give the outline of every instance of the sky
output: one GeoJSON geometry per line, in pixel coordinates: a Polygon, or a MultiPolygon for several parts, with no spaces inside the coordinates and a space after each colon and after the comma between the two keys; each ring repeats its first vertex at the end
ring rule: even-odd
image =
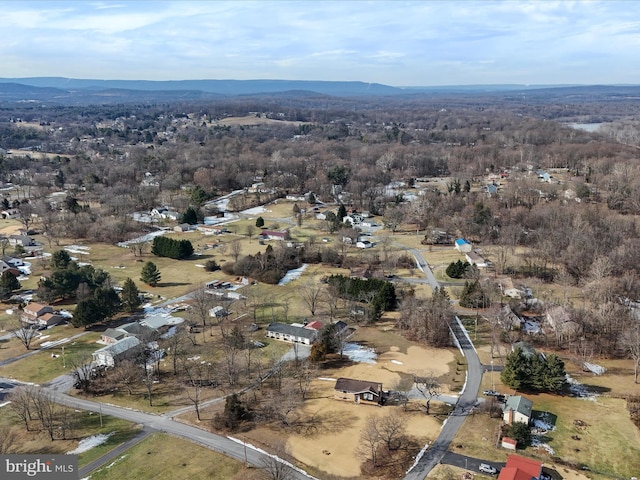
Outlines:
{"type": "Polygon", "coordinates": [[[268,79],[358,81],[398,86],[466,85],[483,84],[640,84],[640,0],[561,1],[543,0],[524,1],[438,0],[405,1],[327,0],[90,1],[12,1],[0,0],[0,76],[12,78],[50,76],[99,79],[164,80],[201,79],[268,79]]]}

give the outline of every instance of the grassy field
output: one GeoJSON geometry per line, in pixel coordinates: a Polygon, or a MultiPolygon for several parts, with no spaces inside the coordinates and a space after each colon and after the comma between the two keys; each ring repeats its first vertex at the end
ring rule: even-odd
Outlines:
{"type": "MultiPolygon", "coordinates": [[[[25,382],[44,383],[68,372],[74,363],[82,363],[82,359],[90,359],[92,352],[103,346],[94,342],[100,338],[100,334],[96,332],[91,332],[69,343],[49,349],[38,352],[21,360],[0,368],[0,376],[18,379],[25,382]],[[62,349],[64,345],[64,353],[62,349]]],[[[56,327],[63,329],[67,327],[56,327]]],[[[44,340],[49,341],[50,337],[44,340]]],[[[66,335],[62,338],[70,336],[66,335]]]]}
{"type": "Polygon", "coordinates": [[[175,480],[179,479],[200,480],[218,479],[223,480],[249,480],[258,478],[259,470],[245,467],[242,463],[215,452],[182,439],[163,434],[154,434],[144,440],[130,449],[110,466],[100,468],[91,474],[91,480],[119,480],[123,478],[141,480],[175,480]]]}
{"type": "Polygon", "coordinates": [[[3,407],[0,417],[0,425],[11,427],[13,432],[17,435],[17,441],[13,444],[17,447],[12,453],[30,454],[46,452],[54,454],[63,454],[75,450],[82,439],[95,435],[101,434],[110,435],[104,443],[84,452],[78,453],[79,467],[86,465],[136,435],[140,429],[140,426],[120,419],[104,415],[101,420],[98,414],[91,412],[77,412],[74,419],[76,423],[75,429],[68,434],[69,439],[51,441],[47,433],[38,430],[26,431],[23,425],[11,412],[7,407],[3,407]]]}

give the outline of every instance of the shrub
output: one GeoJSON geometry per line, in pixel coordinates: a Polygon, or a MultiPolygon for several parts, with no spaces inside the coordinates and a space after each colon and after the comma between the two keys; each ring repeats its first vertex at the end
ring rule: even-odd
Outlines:
{"type": "Polygon", "coordinates": [[[205,271],[209,272],[213,272],[221,269],[220,268],[220,267],[215,260],[209,260],[205,263],[204,267],[205,271]]]}

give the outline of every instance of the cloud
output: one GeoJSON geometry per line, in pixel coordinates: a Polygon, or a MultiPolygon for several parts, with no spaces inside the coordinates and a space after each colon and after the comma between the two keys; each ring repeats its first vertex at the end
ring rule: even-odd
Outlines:
{"type": "Polygon", "coordinates": [[[489,82],[558,83],[557,78],[575,84],[610,78],[609,83],[634,83],[640,75],[640,61],[635,53],[640,41],[640,2],[596,1],[364,1],[169,1],[85,2],[52,0],[47,2],[1,2],[0,52],[5,60],[2,76],[30,76],[49,75],[115,78],[176,79],[187,78],[228,78],[353,79],[397,85],[482,83],[489,82]]]}

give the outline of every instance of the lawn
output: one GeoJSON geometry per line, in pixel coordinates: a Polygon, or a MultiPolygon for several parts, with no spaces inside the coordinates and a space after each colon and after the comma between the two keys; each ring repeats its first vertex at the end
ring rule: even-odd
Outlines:
{"type": "Polygon", "coordinates": [[[599,472],[618,477],[627,478],[636,475],[640,469],[640,431],[631,423],[624,399],[598,397],[593,401],[569,397],[561,397],[549,395],[539,395],[532,398],[534,402],[534,410],[549,412],[557,416],[556,428],[548,434],[549,444],[555,452],[556,456],[571,464],[588,465],[592,471],[599,472]]]}
{"type": "Polygon", "coordinates": [[[69,439],[51,441],[47,433],[43,431],[26,431],[23,424],[15,417],[7,407],[3,407],[0,417],[0,425],[12,427],[12,431],[19,437],[15,443],[18,448],[10,453],[30,454],[46,452],[54,454],[63,454],[75,450],[81,440],[99,434],[110,435],[104,443],[84,452],[78,453],[79,467],[86,465],[136,435],[140,429],[140,426],[120,419],[104,415],[100,418],[99,414],[92,412],[78,411],[74,418],[76,425],[74,430],[69,433],[69,439]]]}
{"type": "Polygon", "coordinates": [[[185,440],[164,434],[155,434],[150,436],[131,448],[127,452],[114,462],[97,470],[91,474],[91,480],[119,480],[123,478],[141,480],[174,480],[178,479],[205,480],[215,479],[224,480],[249,480],[258,478],[259,470],[245,467],[242,463],[218,453],[185,440]]]}
{"type": "MultiPolygon", "coordinates": [[[[624,400],[604,397],[599,397],[594,401],[565,396],[541,395],[526,396],[534,401],[534,412],[548,412],[556,416],[555,429],[545,435],[545,441],[555,453],[550,454],[541,449],[530,447],[523,452],[524,455],[535,457],[547,464],[554,459],[562,459],[565,468],[579,468],[586,464],[592,471],[619,478],[628,478],[637,473],[640,468],[640,432],[630,421],[624,400]]],[[[493,461],[505,461],[507,453],[504,449],[495,447],[503,419],[492,419],[484,412],[468,417],[452,444],[452,450],[458,453],[493,461]]],[[[509,391],[498,384],[495,388],[499,391],[509,391]]],[[[486,381],[482,386],[489,387],[486,381]]]]}
{"type": "MultiPolygon", "coordinates": [[[[84,359],[91,359],[91,353],[104,345],[95,343],[100,337],[100,333],[94,332],[88,332],[87,334],[69,343],[38,352],[23,359],[0,368],[0,376],[18,379],[25,382],[44,383],[69,372],[73,364],[80,362],[84,359]]],[[[45,338],[44,341],[49,341],[54,338],[67,338],[76,333],[74,328],[71,332],[66,331],[66,335],[57,334],[49,338],[45,338]]],[[[67,327],[55,327],[65,329],[67,327]]],[[[12,342],[17,341],[12,338],[12,342]]]]}

